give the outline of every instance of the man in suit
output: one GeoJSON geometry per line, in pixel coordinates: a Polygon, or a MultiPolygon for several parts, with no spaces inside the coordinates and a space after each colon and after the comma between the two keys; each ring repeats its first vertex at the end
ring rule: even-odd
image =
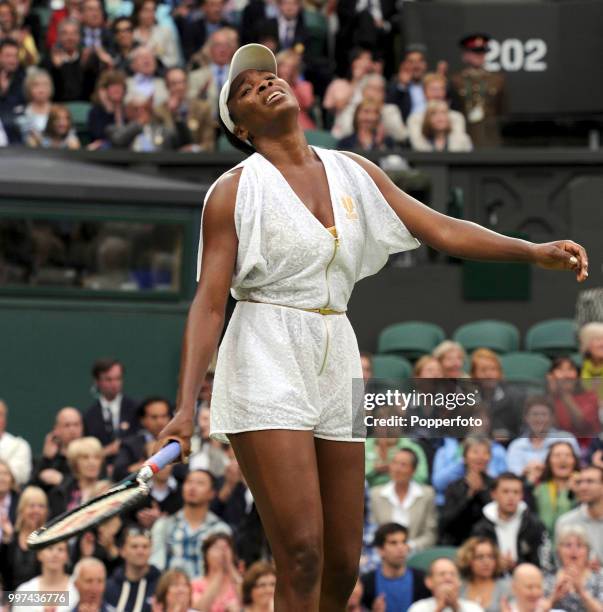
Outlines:
{"type": "Polygon", "coordinates": [[[108,358],[96,360],[92,369],[92,374],[98,395],[98,399],[89,407],[84,416],[84,428],[86,436],[96,436],[104,447],[104,453],[108,460],[112,459],[118,451],[121,440],[127,436],[136,432],[139,426],[137,415],[137,402],[131,398],[123,394],[123,377],[124,371],[123,364],[116,359],[108,358]]]}
{"type": "Polygon", "coordinates": [[[461,39],[460,45],[463,50],[463,62],[466,66],[463,70],[451,77],[453,90],[457,97],[459,106],[467,120],[467,130],[475,147],[493,147],[501,145],[500,124],[500,118],[506,113],[506,102],[505,79],[502,74],[488,72],[484,66],[490,38],[487,34],[469,34],[461,39]]]}
{"type": "Polygon", "coordinates": [[[90,47],[94,49],[102,48],[106,51],[110,49],[112,44],[112,33],[110,29],[105,26],[105,18],[102,5],[99,0],[85,0],[82,5],[82,43],[84,48],[90,47]]]}
{"type": "Polygon", "coordinates": [[[307,31],[304,23],[301,0],[277,0],[278,12],[277,16],[264,19],[258,26],[258,33],[261,38],[267,37],[272,38],[278,41],[278,51],[289,49],[293,49],[302,53],[307,43],[307,31]]]}
{"type": "Polygon", "coordinates": [[[143,401],[138,408],[138,419],[141,427],[136,433],[123,439],[115,460],[113,479],[118,481],[126,477],[129,473],[137,471],[150,456],[158,435],[171,419],[171,408],[169,403],[166,399],[159,397],[151,397],[143,401]]]}
{"type": "Polygon", "coordinates": [[[217,119],[218,113],[218,101],[221,88],[228,76],[229,65],[238,46],[238,34],[233,28],[225,27],[213,33],[210,37],[208,51],[210,60],[208,64],[189,73],[188,92],[190,98],[197,98],[208,101],[212,109],[212,116],[217,119]]]}
{"type": "Polygon", "coordinates": [[[425,586],[425,574],[420,570],[408,568],[406,562],[409,550],[408,541],[408,531],[405,527],[393,522],[382,525],[375,534],[373,545],[377,547],[381,562],[378,568],[361,576],[363,587],[362,603],[368,610],[394,610],[398,612],[406,612],[413,602],[430,596],[425,586]]]}
{"type": "Polygon", "coordinates": [[[433,546],[436,542],[437,536],[437,518],[435,506],[435,494],[432,487],[419,484],[412,479],[418,463],[417,455],[411,448],[401,448],[394,456],[389,466],[390,482],[372,489],[370,496],[370,502],[372,522],[381,525],[393,522],[403,525],[407,531],[407,546],[413,552],[433,546]]]}
{"type": "Polygon", "coordinates": [[[427,72],[427,64],[424,49],[417,46],[408,47],[403,60],[399,66],[398,72],[388,87],[386,102],[398,105],[405,123],[411,114],[423,112],[427,102],[424,89],[423,79],[427,72]]]}

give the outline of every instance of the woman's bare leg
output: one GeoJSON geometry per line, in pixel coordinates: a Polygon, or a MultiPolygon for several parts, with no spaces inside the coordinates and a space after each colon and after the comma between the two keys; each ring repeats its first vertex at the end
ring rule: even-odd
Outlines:
{"type": "Polygon", "coordinates": [[[315,441],[323,512],[324,534],[324,556],[320,600],[320,612],[345,612],[347,602],[356,582],[362,545],[364,513],[364,444],[357,442],[339,442],[316,438],[315,441]]]}
{"type": "Polygon", "coordinates": [[[275,612],[319,612],[320,586],[323,555],[323,514],[314,440],[312,431],[266,430],[232,434],[228,436],[243,474],[251,491],[275,560],[277,575],[275,599],[275,612]]]}

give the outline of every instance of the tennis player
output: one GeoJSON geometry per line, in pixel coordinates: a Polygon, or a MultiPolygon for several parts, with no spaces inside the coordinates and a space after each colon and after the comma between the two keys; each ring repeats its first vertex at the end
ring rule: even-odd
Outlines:
{"type": "Polygon", "coordinates": [[[161,444],[169,438],[179,438],[188,454],[196,398],[223,328],[228,292],[238,301],[218,352],[211,408],[211,436],[230,442],[252,493],[274,555],[277,571],[275,612],[342,612],[355,584],[362,541],[364,475],[364,443],[352,435],[352,380],[363,377],[356,339],[345,312],[355,282],[380,270],[392,253],[416,248],[422,242],[456,257],[495,261],[533,262],[545,268],[574,271],[581,282],[587,277],[587,255],[581,246],[568,240],[539,244],[502,236],[473,223],[444,216],[400,191],[380,168],[358,155],[309,146],[298,124],[299,104],[287,82],[277,77],[275,56],[264,46],[250,43],[235,52],[219,101],[220,117],[230,140],[251,156],[221,176],[208,191],[203,210],[198,262],[198,286],[189,313],[185,334],[176,415],[160,435],[161,444]]]}

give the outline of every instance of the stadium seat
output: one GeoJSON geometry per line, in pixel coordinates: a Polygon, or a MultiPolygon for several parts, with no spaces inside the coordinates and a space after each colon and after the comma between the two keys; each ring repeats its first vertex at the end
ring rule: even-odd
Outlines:
{"type": "Polygon", "coordinates": [[[233,152],[238,151],[228,140],[224,134],[221,134],[218,139],[216,145],[216,152],[233,152]]]}
{"type": "Polygon", "coordinates": [[[583,364],[584,358],[582,354],[578,352],[575,352],[570,355],[569,356],[572,361],[576,364],[579,369],[581,369],[583,364]]]}
{"type": "Polygon", "coordinates": [[[372,362],[374,378],[380,378],[399,381],[398,380],[408,379],[412,373],[412,366],[408,360],[402,357],[394,355],[375,355],[372,362]]]}
{"type": "Polygon", "coordinates": [[[543,321],[532,326],[527,332],[525,340],[526,350],[532,352],[539,352],[551,357],[562,355],[569,355],[577,350],[576,324],[572,319],[551,319],[543,321]]]}
{"type": "Polygon", "coordinates": [[[411,568],[420,570],[427,572],[431,563],[436,559],[444,557],[455,561],[457,554],[457,548],[449,546],[434,546],[434,547],[423,550],[410,555],[407,561],[407,566],[411,568]]]}
{"type": "Polygon", "coordinates": [[[309,57],[322,57],[325,55],[328,32],[328,27],[327,18],[321,13],[315,10],[304,9],[303,14],[304,24],[308,33],[308,37],[306,43],[307,47],[306,51],[309,57]]]}
{"type": "Polygon", "coordinates": [[[378,341],[378,353],[387,353],[399,355],[411,360],[415,360],[422,355],[429,353],[441,342],[445,339],[446,335],[442,328],[437,325],[431,323],[418,321],[411,321],[390,325],[381,331],[378,341]]]}
{"type": "Polygon", "coordinates": [[[328,131],[320,130],[305,130],[305,134],[308,144],[328,149],[334,149],[337,144],[337,139],[333,136],[328,131]]]}
{"type": "Polygon", "coordinates": [[[502,365],[504,377],[512,381],[538,381],[543,380],[551,365],[551,360],[546,356],[536,353],[518,351],[509,353],[501,356],[500,360],[502,365]]]}
{"type": "Polygon", "coordinates": [[[68,102],[64,105],[69,109],[72,120],[72,125],[80,137],[88,134],[88,115],[92,106],[91,102],[81,101],[75,102],[68,102]]]}
{"type": "Polygon", "coordinates": [[[478,348],[488,348],[501,354],[519,350],[519,331],[516,326],[508,322],[493,320],[480,320],[461,326],[453,333],[453,339],[461,344],[465,349],[469,353],[478,348]]]}

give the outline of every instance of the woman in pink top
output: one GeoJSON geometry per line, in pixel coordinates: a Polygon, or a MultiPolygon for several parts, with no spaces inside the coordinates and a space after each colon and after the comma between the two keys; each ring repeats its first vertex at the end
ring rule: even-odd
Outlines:
{"type": "Polygon", "coordinates": [[[290,49],[280,52],[277,56],[278,73],[280,77],[288,82],[292,89],[300,105],[300,111],[298,115],[298,121],[300,126],[303,130],[316,129],[316,125],[310,116],[309,112],[314,104],[314,93],[312,83],[300,79],[301,57],[296,51],[290,49]]]}
{"type": "Polygon", "coordinates": [[[205,576],[192,581],[193,607],[204,612],[239,612],[241,608],[240,588],[242,583],[242,579],[235,566],[234,544],[230,536],[223,533],[216,533],[209,536],[203,543],[202,550],[205,572],[205,576]]]}

